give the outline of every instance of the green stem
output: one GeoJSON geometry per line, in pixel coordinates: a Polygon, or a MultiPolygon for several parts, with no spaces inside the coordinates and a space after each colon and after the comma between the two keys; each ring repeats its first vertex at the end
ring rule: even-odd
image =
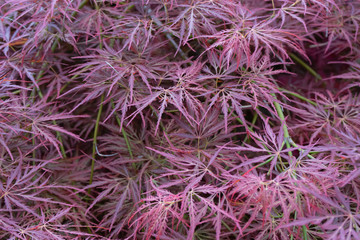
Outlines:
{"type": "Polygon", "coordinates": [[[303,238],[304,240],[308,240],[307,233],[307,229],[305,225],[302,226],[303,238]]]}
{"type": "MultiPolygon", "coordinates": [[[[79,5],[78,10],[82,9],[86,4],[87,4],[88,0],[83,0],[79,5]]],[[[72,17],[76,17],[76,16],[78,13],[79,12],[75,11],[71,14],[72,17]]]]}
{"type": "MultiPolygon", "coordinates": [[[[32,156],[34,160],[36,157],[36,153],[34,149],[32,152],[32,156]]],[[[32,141],[32,145],[35,146],[35,136],[33,136],[32,141]]],[[[32,163],[35,164],[35,162],[32,163]]]]}
{"type": "Polygon", "coordinates": [[[294,54],[293,53],[289,53],[289,55],[294,61],[298,63],[303,67],[312,75],[317,79],[320,80],[322,80],[322,78],[317,72],[301,59],[294,54]]]}
{"type": "MultiPolygon", "coordinates": [[[[252,120],[251,125],[249,128],[249,130],[253,132],[253,127],[258,117],[258,113],[255,113],[252,120]]],[[[250,140],[249,136],[247,135],[242,144],[242,146],[250,140]]]]}
{"type": "MultiPolygon", "coordinates": [[[[287,149],[288,147],[288,150],[291,146],[291,145],[297,148],[298,148],[296,144],[291,140],[286,123],[285,119],[284,114],[280,105],[278,102],[275,101],[273,102],[276,109],[278,115],[281,120],[283,125],[284,137],[287,149]]],[[[308,240],[307,239],[307,230],[305,225],[303,225],[302,228],[304,239],[308,240]]],[[[299,192],[296,196],[296,200],[298,201],[299,197],[299,192]]],[[[293,156],[291,151],[289,151],[289,155],[290,157],[293,156]]],[[[271,95],[276,99],[275,93],[271,95]]],[[[296,211],[295,214],[295,218],[296,220],[297,213],[296,211]]],[[[300,149],[298,150],[301,152],[304,150],[300,149]]],[[[302,97],[303,96],[298,95],[298,96],[302,97]]],[[[296,175],[295,178],[296,180],[296,175]]],[[[291,237],[293,237],[292,235],[291,237]]]]}
{"type": "MultiPolygon", "coordinates": [[[[242,125],[245,125],[240,118],[236,116],[236,114],[232,112],[232,116],[234,116],[237,121],[242,125]]],[[[254,133],[254,131],[252,127],[250,127],[249,130],[250,132],[254,133]]],[[[269,150],[267,146],[264,144],[261,145],[267,150],[269,150]]],[[[230,108],[229,107],[228,111],[231,112],[230,108]]],[[[260,140],[259,138],[258,140],[260,140]]]]}
{"type": "MultiPolygon", "coordinates": [[[[121,121],[117,113],[115,111],[115,117],[118,124],[121,129],[122,134],[126,143],[129,154],[131,158],[132,159],[133,159],[133,155],[132,150],[129,139],[128,140],[127,134],[124,128],[121,124],[121,121]]],[[[111,101],[111,102],[113,109],[115,108],[114,103],[112,98],[111,101]]]]}
{"type": "MultiPolygon", "coordinates": [[[[183,59],[187,59],[187,57],[186,55],[180,47],[176,42],[172,36],[169,32],[166,31],[164,32],[166,37],[174,47],[175,48],[177,49],[180,55],[183,59]]],[[[152,9],[146,6],[145,9],[151,18],[155,23],[158,26],[162,28],[164,26],[160,20],[155,16],[152,13],[152,9]]]]}
{"type": "MultiPolygon", "coordinates": [[[[92,155],[91,168],[89,183],[89,185],[91,185],[93,181],[94,172],[95,160],[96,155],[97,139],[99,127],[99,124],[102,112],[103,107],[104,95],[103,93],[101,96],[100,102],[101,101],[97,116],[96,122],[94,130],[93,141],[92,155]]],[[[90,187],[88,190],[88,194],[90,191],[90,187]]]]}
{"type": "MultiPolygon", "coordinates": [[[[290,137],[286,123],[285,119],[284,114],[280,105],[278,102],[274,101],[273,103],[276,109],[278,116],[282,122],[283,128],[283,134],[285,143],[287,148],[289,149],[291,147],[290,142],[290,137]]],[[[289,156],[293,156],[292,152],[290,151],[288,152],[289,156]]],[[[270,94],[275,98],[276,100],[276,98],[275,94],[270,94]]]]}
{"type": "Polygon", "coordinates": [[[295,97],[300,99],[313,105],[314,106],[318,106],[316,105],[318,104],[313,101],[304,97],[299,94],[289,91],[283,88],[281,88],[279,87],[278,89],[283,92],[295,97]]]}
{"type": "Polygon", "coordinates": [[[266,161],[259,164],[252,168],[252,170],[265,165],[270,162],[274,159],[274,156],[271,157],[267,160],[266,161]]]}
{"type": "MultiPolygon", "coordinates": [[[[66,158],[66,152],[64,147],[62,138],[60,132],[56,131],[56,135],[58,139],[60,142],[60,150],[62,154],[62,157],[65,158],[66,158]]],[[[53,119],[53,124],[56,125],[56,121],[54,120],[53,119]]]]}
{"type": "MultiPolygon", "coordinates": [[[[67,157],[66,156],[66,152],[64,147],[63,144],[62,138],[60,132],[56,131],[56,133],[57,137],[60,142],[60,148],[62,155],[63,158],[67,157]]],[[[48,63],[49,62],[44,62],[41,67],[41,69],[36,76],[36,82],[42,77],[45,72],[46,67],[47,69],[48,63]]],[[[55,52],[57,46],[59,41],[59,37],[56,37],[51,47],[51,51],[54,52],[55,52]]],[[[78,8],[79,10],[85,6],[88,1],[89,0],[85,0],[81,2],[78,8]]],[[[40,98],[43,99],[43,95],[40,89],[41,88],[36,88],[36,90],[40,98]]],[[[75,17],[77,13],[75,10],[72,14],[72,17],[75,17]]],[[[55,120],[51,121],[56,125],[56,121],[55,120]]],[[[35,139],[33,139],[33,144],[35,144],[35,139]]],[[[35,156],[35,152],[33,152],[33,156],[35,156]]]]}

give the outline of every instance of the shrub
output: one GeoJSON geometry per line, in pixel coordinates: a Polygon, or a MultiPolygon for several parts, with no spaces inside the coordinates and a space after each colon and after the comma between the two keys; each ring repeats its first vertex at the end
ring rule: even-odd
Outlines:
{"type": "Polygon", "coordinates": [[[359,96],[360,62],[360,0],[250,0],[246,1],[208,0],[50,0],[0,0],[0,238],[8,239],[291,239],[360,239],[360,100],[359,96]]]}

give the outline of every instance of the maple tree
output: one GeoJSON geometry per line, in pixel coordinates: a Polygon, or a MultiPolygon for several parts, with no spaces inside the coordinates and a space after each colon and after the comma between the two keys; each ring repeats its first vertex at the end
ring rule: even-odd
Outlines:
{"type": "Polygon", "coordinates": [[[186,240],[225,239],[360,239],[360,95],[359,91],[360,67],[360,0],[39,0],[0,0],[0,239],[182,239],[186,240]]]}

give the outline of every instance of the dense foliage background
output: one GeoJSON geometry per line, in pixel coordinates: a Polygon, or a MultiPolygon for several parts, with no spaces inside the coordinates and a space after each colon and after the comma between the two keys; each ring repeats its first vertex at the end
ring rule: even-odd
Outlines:
{"type": "Polygon", "coordinates": [[[146,239],[182,240],[229,239],[360,239],[360,40],[359,36],[360,0],[78,0],[77,0],[0,0],[0,239],[146,239]]]}

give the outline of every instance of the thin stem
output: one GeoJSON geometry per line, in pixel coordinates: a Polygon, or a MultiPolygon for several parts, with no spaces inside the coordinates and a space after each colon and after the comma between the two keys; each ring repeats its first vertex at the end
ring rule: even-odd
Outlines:
{"type": "MultiPolygon", "coordinates": [[[[96,153],[97,139],[99,127],[99,124],[103,107],[104,95],[103,93],[101,96],[100,103],[101,101],[100,106],[98,112],[96,121],[95,126],[93,138],[93,145],[92,154],[91,169],[90,176],[89,185],[91,185],[93,181],[94,172],[95,160],[96,153]]],[[[90,187],[88,190],[88,194],[90,191],[90,187]]]]}
{"type": "Polygon", "coordinates": [[[313,101],[309,99],[304,97],[305,96],[301,96],[301,95],[290,91],[283,88],[281,88],[279,87],[278,89],[283,92],[295,97],[300,99],[313,105],[314,106],[318,106],[316,105],[318,104],[313,101]]]}
{"type": "MultiPolygon", "coordinates": [[[[253,126],[254,126],[256,121],[258,117],[258,113],[255,113],[252,120],[251,125],[249,128],[249,130],[253,132],[253,126]]],[[[249,135],[246,135],[246,136],[242,144],[242,146],[250,140],[249,135]]]]}
{"type": "MultiPolygon", "coordinates": [[[[56,135],[60,143],[60,148],[62,155],[63,158],[67,157],[66,156],[66,152],[64,147],[63,144],[62,138],[60,132],[56,131],[56,135]]],[[[47,69],[48,63],[49,62],[44,62],[41,67],[41,69],[36,76],[36,82],[38,82],[45,72],[46,67],[47,69]]],[[[60,38],[57,36],[52,44],[51,48],[51,52],[55,52],[57,46],[60,38]]],[[[85,6],[88,1],[89,0],[85,0],[81,2],[78,8],[78,10],[79,10],[85,6]]],[[[40,88],[37,87],[36,90],[40,98],[43,99],[43,95],[40,88]]],[[[75,17],[77,13],[75,10],[72,14],[72,17],[75,17]]],[[[53,119],[53,124],[56,125],[56,121],[54,120],[53,119]]],[[[33,144],[35,144],[35,139],[33,139],[33,144]]],[[[33,156],[35,156],[35,152],[33,152],[33,156]]]]}
{"type": "MultiPolygon", "coordinates": [[[[165,31],[165,35],[166,37],[170,42],[178,51],[183,59],[187,59],[187,57],[185,53],[184,53],[180,47],[173,38],[170,33],[165,31]]],[[[145,6],[144,9],[147,9],[147,11],[149,15],[158,27],[163,27],[163,25],[159,19],[155,16],[152,13],[152,9],[149,7],[145,6]]]]}
{"type": "MultiPolygon", "coordinates": [[[[131,158],[132,160],[133,158],[133,154],[129,139],[128,140],[127,134],[124,128],[121,124],[121,121],[117,113],[115,111],[115,117],[118,124],[121,129],[122,134],[126,143],[129,154],[131,158]]],[[[112,98],[111,100],[112,107],[114,110],[115,106],[112,98]]]]}
{"type": "MultiPolygon", "coordinates": [[[[78,10],[82,9],[86,4],[87,4],[88,0],[83,0],[79,5],[78,10]]],[[[76,17],[76,16],[78,13],[79,12],[75,11],[71,14],[72,17],[76,17]]]]}
{"type": "MultiPolygon", "coordinates": [[[[291,145],[297,148],[297,146],[291,139],[288,130],[283,112],[281,107],[279,103],[275,101],[273,102],[276,109],[278,115],[282,122],[284,134],[285,143],[287,148],[289,149],[291,146],[291,145]]],[[[307,230],[305,225],[303,225],[302,228],[304,239],[308,240],[307,239],[307,230]]],[[[296,196],[296,200],[298,201],[299,197],[299,192],[296,196]]],[[[292,157],[293,155],[291,151],[289,151],[289,156],[292,157]]],[[[276,99],[275,93],[271,95],[276,99]]],[[[297,215],[297,211],[295,211],[295,219],[297,215]]],[[[302,152],[302,149],[298,150],[302,152]]],[[[296,180],[296,175],[295,178],[296,180]]],[[[292,235],[291,237],[293,237],[292,235]]]]}
{"type": "MultiPolygon", "coordinates": [[[[282,122],[283,128],[283,133],[284,139],[286,146],[288,149],[291,148],[290,141],[290,137],[286,123],[285,119],[284,114],[280,105],[278,102],[274,101],[273,103],[276,109],[278,116],[282,122]]],[[[288,152],[289,156],[291,156],[293,155],[291,151],[288,152]]],[[[276,98],[275,94],[270,94],[275,98],[276,100],[276,98]]]]}
{"type": "Polygon", "coordinates": [[[301,59],[294,54],[293,53],[289,53],[289,55],[294,61],[298,63],[303,67],[311,74],[317,79],[320,80],[322,80],[322,78],[317,72],[301,59]]]}

